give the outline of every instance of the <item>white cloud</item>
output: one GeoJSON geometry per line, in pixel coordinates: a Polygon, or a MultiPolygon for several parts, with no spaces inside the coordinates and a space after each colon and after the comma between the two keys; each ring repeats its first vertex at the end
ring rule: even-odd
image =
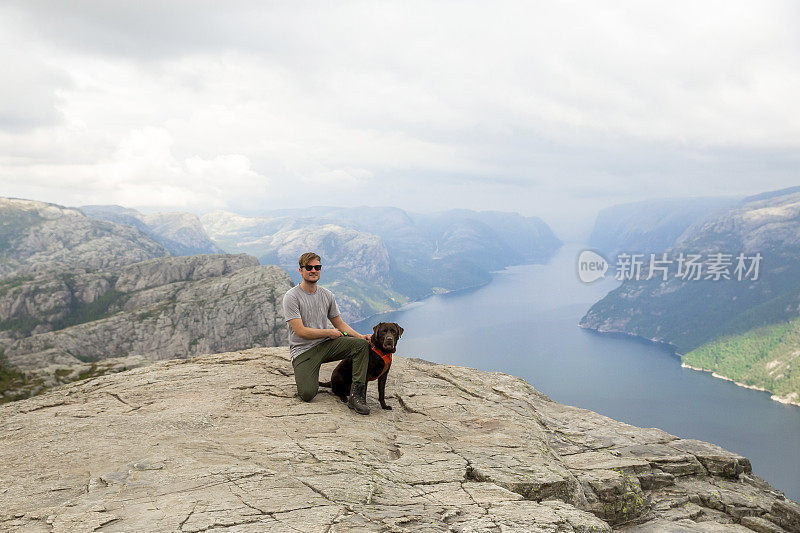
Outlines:
{"type": "Polygon", "coordinates": [[[89,164],[56,164],[30,165],[14,168],[12,173],[6,165],[0,166],[0,181],[18,182],[22,181],[29,187],[51,190],[64,196],[62,202],[72,205],[92,203],[109,203],[148,208],[203,210],[225,207],[229,197],[251,193],[263,194],[269,187],[269,180],[252,169],[249,159],[241,154],[226,154],[207,159],[197,156],[179,159],[172,153],[173,139],[165,129],[151,127],[133,131],[123,140],[110,158],[89,164]]]}
{"type": "Polygon", "coordinates": [[[627,2],[492,3],[449,2],[227,3],[223,6],[190,2],[151,3],[146,10],[124,3],[70,2],[69,7],[30,1],[5,4],[0,30],[16,45],[1,52],[15,62],[22,76],[7,75],[0,93],[14,120],[0,124],[0,186],[6,193],[65,203],[115,202],[137,207],[204,209],[244,207],[251,210],[313,203],[451,207],[459,205],[555,212],[569,198],[605,194],[610,198],[682,194],[745,193],[793,184],[800,134],[800,112],[794,104],[800,88],[800,36],[793,27],[800,10],[794,2],[627,2]]]}

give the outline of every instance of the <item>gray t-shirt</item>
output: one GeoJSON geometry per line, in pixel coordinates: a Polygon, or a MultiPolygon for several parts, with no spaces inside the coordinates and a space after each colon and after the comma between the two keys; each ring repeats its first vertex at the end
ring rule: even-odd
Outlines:
{"type": "MultiPolygon", "coordinates": [[[[299,284],[285,293],[283,300],[283,309],[286,322],[296,318],[301,318],[304,326],[319,329],[329,329],[333,327],[327,322],[340,314],[332,292],[318,285],[315,293],[311,294],[306,293],[299,284]]],[[[304,339],[297,336],[290,326],[289,331],[290,355],[292,361],[296,356],[329,339],[325,338],[315,339],[304,339]]]]}

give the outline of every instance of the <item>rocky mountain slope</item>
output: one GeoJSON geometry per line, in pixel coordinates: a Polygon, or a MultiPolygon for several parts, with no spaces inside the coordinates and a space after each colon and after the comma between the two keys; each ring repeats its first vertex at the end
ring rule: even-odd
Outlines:
{"type": "Polygon", "coordinates": [[[182,212],[167,212],[151,214],[143,214],[134,209],[113,205],[86,205],[78,208],[81,212],[90,217],[135,227],[152,238],[163,246],[173,255],[189,255],[213,253],[224,253],[224,251],[213,243],[206,233],[198,217],[194,214],[182,212]]]}
{"type": "Polygon", "coordinates": [[[284,344],[288,330],[282,318],[281,298],[292,282],[279,266],[261,266],[254,256],[213,254],[175,257],[149,237],[133,227],[89,218],[74,210],[34,201],[0,199],[0,236],[5,270],[0,277],[0,402],[27,397],[53,385],[109,371],[116,371],[143,364],[142,358],[153,360],[261,346],[284,344]]]}
{"type": "MultiPolygon", "coordinates": [[[[800,191],[790,190],[784,193],[744,200],[732,208],[687,229],[666,252],[674,261],[681,252],[702,255],[704,267],[700,280],[677,278],[677,265],[673,264],[671,274],[665,282],[658,274],[650,280],[630,280],[593,306],[582,320],[583,325],[599,330],[624,332],[673,343],[683,353],[723,334],[737,333],[797,316],[800,295],[800,191]],[[707,279],[709,256],[718,252],[735,255],[741,252],[749,256],[761,253],[758,280],[733,278],[734,263],[728,269],[729,279],[707,279]]],[[[645,269],[641,278],[647,277],[645,269]]]]}
{"type": "Polygon", "coordinates": [[[35,334],[43,333],[98,319],[123,310],[132,293],[180,281],[193,281],[226,275],[238,269],[259,264],[255,258],[244,255],[232,256],[195,256],[187,258],[167,257],[132,264],[116,269],[50,269],[31,274],[0,279],[0,347],[7,340],[15,340],[35,334]]]}
{"type": "MultiPolygon", "coordinates": [[[[232,346],[245,347],[254,343],[276,345],[284,341],[285,325],[282,320],[281,297],[292,285],[281,268],[273,266],[259,266],[256,259],[250,256],[211,255],[157,259],[131,265],[109,280],[106,272],[95,272],[89,275],[88,290],[81,291],[82,286],[78,285],[73,290],[96,301],[105,297],[107,304],[102,313],[87,322],[64,328],[22,337],[4,348],[7,362],[20,369],[40,368],[52,364],[68,364],[144,353],[155,360],[225,350],[232,346]],[[107,287],[106,292],[91,290],[99,287],[107,287]],[[108,283],[92,283],[97,277],[108,283]]],[[[70,298],[58,290],[57,299],[70,298]]]]}
{"type": "Polygon", "coordinates": [[[513,264],[542,261],[551,256],[561,243],[546,224],[536,217],[525,217],[512,213],[455,210],[429,215],[410,214],[398,208],[359,207],[355,208],[317,207],[313,208],[272,211],[261,217],[247,217],[220,211],[204,215],[201,219],[209,235],[221,248],[256,255],[262,262],[279,264],[296,278],[297,258],[303,251],[316,250],[323,258],[326,270],[322,281],[334,290],[343,303],[340,307],[346,320],[356,320],[377,313],[395,309],[411,300],[420,299],[432,293],[471,287],[487,282],[491,271],[513,264]]]}
{"type": "MultiPolygon", "coordinates": [[[[140,355],[152,360],[164,359],[259,346],[275,346],[285,342],[287,334],[281,303],[283,294],[293,285],[284,271],[276,266],[260,266],[255,258],[245,255],[202,255],[198,256],[160,258],[130,265],[117,271],[67,272],[60,278],[42,276],[0,292],[0,313],[17,313],[16,320],[25,323],[37,322],[32,331],[8,330],[0,332],[0,345],[6,364],[33,377],[28,387],[32,393],[35,385],[47,386],[76,379],[84,372],[96,372],[98,361],[140,355]]],[[[24,395],[24,391],[6,390],[6,396],[13,397],[24,395]]],[[[4,320],[5,325],[14,322],[13,318],[4,320]]]]}
{"type": "Polygon", "coordinates": [[[674,263],[666,281],[659,274],[646,281],[647,267],[639,278],[628,280],[590,308],[580,322],[581,326],[603,332],[622,332],[672,344],[683,354],[725,337],[750,334],[758,328],[785,323],[800,315],[800,189],[794,188],[747,198],[721,213],[703,220],[688,228],[667,251],[667,257],[676,261],[681,253],[701,255],[702,268],[700,279],[676,277],[678,265],[674,263]],[[739,252],[748,257],[761,256],[757,279],[752,275],[739,278],[734,274],[739,252]],[[709,268],[717,253],[728,254],[727,278],[714,279],[709,268]]]}
{"type": "Polygon", "coordinates": [[[87,217],[78,210],[37,201],[9,198],[0,198],[0,277],[28,274],[43,270],[68,269],[77,267],[91,269],[112,268],[157,257],[168,256],[169,252],[155,241],[135,228],[87,217]]]}
{"type": "Polygon", "coordinates": [[[335,292],[339,308],[345,321],[354,321],[381,312],[397,308],[408,302],[408,298],[391,288],[389,271],[390,259],[386,245],[378,235],[322,220],[311,221],[289,218],[243,217],[230,213],[218,211],[201,217],[209,234],[215,242],[226,250],[246,253],[257,256],[262,264],[276,264],[282,266],[299,283],[297,259],[306,251],[315,251],[323,256],[325,268],[322,284],[335,292]]]}
{"type": "Polygon", "coordinates": [[[656,429],[639,429],[588,411],[553,402],[524,381],[508,375],[396,357],[387,384],[389,411],[379,409],[373,388],[367,395],[373,413],[359,417],[326,391],[307,404],[297,399],[287,348],[262,348],[172,361],[67,385],[38,397],[0,407],[0,529],[7,531],[328,531],[402,531],[455,532],[500,531],[598,532],[620,530],[632,532],[800,532],[800,507],[752,473],[749,460],[711,444],[676,437],[656,429]]]}

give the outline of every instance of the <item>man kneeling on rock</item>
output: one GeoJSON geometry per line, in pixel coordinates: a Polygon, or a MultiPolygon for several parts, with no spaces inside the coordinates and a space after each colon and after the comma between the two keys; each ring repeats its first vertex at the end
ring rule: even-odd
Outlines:
{"type": "Polygon", "coordinates": [[[288,291],[283,298],[284,317],[289,324],[290,356],[294,370],[298,393],[302,400],[309,401],[318,393],[320,364],[341,360],[349,357],[353,358],[352,383],[348,406],[360,414],[370,414],[366,401],[366,380],[369,357],[369,335],[360,335],[342,320],[332,292],[318,285],[322,268],[320,256],[309,251],[299,257],[299,273],[303,281],[288,291]],[[335,329],[328,328],[328,319],[335,329]]]}

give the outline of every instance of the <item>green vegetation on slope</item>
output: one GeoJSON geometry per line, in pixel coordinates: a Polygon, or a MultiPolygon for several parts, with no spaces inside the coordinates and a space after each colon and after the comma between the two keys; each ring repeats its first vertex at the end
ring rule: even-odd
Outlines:
{"type": "Polygon", "coordinates": [[[66,315],[53,323],[53,330],[59,330],[76,325],[100,320],[106,318],[119,311],[124,303],[131,295],[113,289],[109,289],[93,302],[88,303],[80,302],[73,297],[66,315]]]}
{"type": "MultiPolygon", "coordinates": [[[[82,288],[75,282],[75,273],[67,272],[35,280],[30,276],[19,276],[0,281],[0,296],[7,296],[21,300],[33,301],[38,295],[62,292],[66,289],[69,293],[69,297],[65,304],[58,303],[54,307],[36,315],[21,314],[0,320],[0,331],[7,331],[16,334],[15,339],[31,335],[34,329],[41,324],[49,325],[45,331],[57,330],[106,318],[121,310],[124,304],[130,297],[130,293],[123,293],[112,288],[107,290],[92,302],[81,302],[76,295],[82,288]],[[63,281],[64,285],[55,282],[54,278],[63,281]]],[[[105,276],[112,287],[116,280],[116,276],[105,276]]],[[[55,302],[61,302],[58,297],[55,302]]]]}
{"type": "Polygon", "coordinates": [[[29,336],[35,327],[44,322],[41,319],[29,316],[23,316],[21,317],[15,317],[4,320],[0,320],[0,331],[7,331],[18,334],[21,336],[29,336]]]}
{"type": "Polygon", "coordinates": [[[18,400],[24,399],[32,395],[33,390],[38,383],[33,383],[28,376],[7,365],[3,352],[0,349],[0,404],[18,400]]]}
{"type": "Polygon", "coordinates": [[[697,348],[683,356],[683,361],[692,367],[710,370],[743,384],[768,390],[781,397],[800,403],[800,318],[790,322],[761,327],[740,335],[726,336],[697,348]]]}
{"type": "Polygon", "coordinates": [[[20,286],[34,279],[33,275],[19,275],[16,276],[0,280],[0,294],[6,291],[20,286]]]}
{"type": "Polygon", "coordinates": [[[366,317],[396,309],[408,303],[410,299],[406,296],[397,292],[379,285],[350,279],[340,279],[324,286],[332,291],[336,296],[340,311],[347,307],[366,317]]]}

